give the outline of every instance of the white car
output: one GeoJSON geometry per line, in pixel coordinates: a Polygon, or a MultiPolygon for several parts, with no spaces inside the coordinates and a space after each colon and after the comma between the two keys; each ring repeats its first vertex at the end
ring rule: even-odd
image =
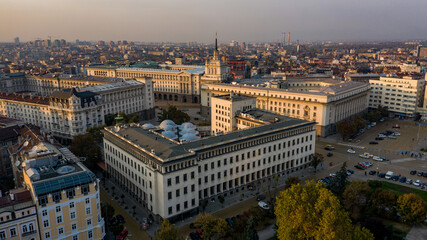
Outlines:
{"type": "Polygon", "coordinates": [[[369,159],[369,156],[362,154],[360,154],[359,157],[369,159]]]}
{"type": "Polygon", "coordinates": [[[413,182],[413,185],[416,186],[420,186],[420,180],[415,180],[417,181],[413,182]]]}
{"type": "Polygon", "coordinates": [[[383,134],[378,134],[378,137],[382,138],[386,138],[387,136],[383,134]]]}
{"type": "Polygon", "coordinates": [[[263,209],[268,210],[269,208],[268,204],[262,201],[261,201],[259,202],[258,203],[259,207],[261,207],[263,209]]]}
{"type": "Polygon", "coordinates": [[[337,175],[334,173],[330,173],[329,176],[331,177],[335,177],[337,175]]]}
{"type": "Polygon", "coordinates": [[[383,161],[383,159],[382,158],[378,156],[375,156],[374,155],[373,160],[379,161],[383,161]]]}
{"type": "Polygon", "coordinates": [[[393,135],[395,136],[399,136],[402,135],[398,132],[394,132],[393,135]]]}
{"type": "Polygon", "coordinates": [[[372,122],[371,124],[371,128],[372,127],[376,126],[376,122],[372,122]]]}
{"type": "Polygon", "coordinates": [[[349,153],[355,154],[357,152],[353,149],[351,148],[346,151],[349,153]]]}

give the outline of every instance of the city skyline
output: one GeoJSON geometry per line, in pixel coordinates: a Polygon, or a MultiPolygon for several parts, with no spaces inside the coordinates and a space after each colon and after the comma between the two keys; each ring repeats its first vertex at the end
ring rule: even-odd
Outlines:
{"type": "Polygon", "coordinates": [[[42,3],[25,0],[19,2],[6,0],[3,4],[0,16],[0,42],[12,42],[15,37],[19,37],[21,41],[32,41],[38,38],[47,39],[49,35],[54,39],[65,39],[70,42],[78,39],[85,41],[110,40],[118,41],[122,39],[139,42],[211,42],[217,31],[222,42],[228,42],[232,40],[251,42],[279,42],[281,32],[291,32],[291,41],[378,41],[389,41],[427,39],[426,26],[420,23],[427,21],[427,16],[421,11],[427,7],[427,1],[417,0],[404,2],[395,0],[391,1],[380,0],[373,2],[365,0],[340,2],[333,0],[319,2],[312,0],[302,3],[294,1],[271,1],[265,2],[251,1],[217,1],[213,2],[189,0],[185,1],[172,1],[168,0],[139,2],[134,0],[116,1],[109,0],[105,1],[96,0],[84,3],[80,0],[58,2],[49,0],[42,3]]]}

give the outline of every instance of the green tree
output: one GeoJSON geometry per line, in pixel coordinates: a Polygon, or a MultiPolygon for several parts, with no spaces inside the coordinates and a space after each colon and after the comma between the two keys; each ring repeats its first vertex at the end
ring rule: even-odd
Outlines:
{"type": "Polygon", "coordinates": [[[424,201],[417,195],[413,193],[409,193],[398,197],[397,202],[398,212],[401,216],[401,220],[405,223],[411,225],[415,223],[417,223],[425,221],[427,212],[426,211],[426,205],[424,201]]]}
{"type": "Polygon", "coordinates": [[[87,133],[91,134],[97,143],[102,143],[103,139],[103,135],[102,130],[107,126],[105,125],[99,125],[101,126],[92,127],[87,129],[87,133]]]}
{"type": "Polygon", "coordinates": [[[101,203],[101,213],[103,218],[104,218],[106,222],[113,218],[113,217],[115,213],[115,209],[110,204],[106,203],[101,203]]]}
{"type": "Polygon", "coordinates": [[[353,181],[348,185],[346,186],[342,196],[343,200],[343,204],[344,206],[349,212],[352,216],[352,217],[358,219],[362,211],[367,204],[369,192],[370,192],[370,188],[367,182],[361,181],[353,181]]]}
{"type": "Polygon", "coordinates": [[[196,218],[195,225],[200,224],[203,231],[202,236],[205,239],[218,239],[225,235],[228,229],[228,225],[226,221],[225,220],[221,218],[217,218],[210,214],[199,214],[196,218]]]}
{"type": "Polygon", "coordinates": [[[118,235],[123,231],[124,227],[122,224],[118,224],[120,225],[113,226],[112,231],[115,237],[116,236],[118,235]]]}
{"type": "Polygon", "coordinates": [[[180,239],[178,235],[178,232],[174,225],[170,224],[170,223],[167,219],[163,219],[162,223],[160,227],[157,232],[156,238],[154,239],[159,240],[175,240],[180,239]]]}
{"type": "Polygon", "coordinates": [[[248,221],[245,230],[245,239],[248,240],[259,240],[259,238],[256,228],[255,230],[255,225],[254,220],[251,216],[248,221]]]}
{"type": "Polygon", "coordinates": [[[188,114],[180,110],[175,106],[170,106],[166,109],[163,109],[161,115],[159,116],[159,120],[163,121],[168,119],[179,125],[180,124],[190,121],[190,118],[188,114]]]}
{"type": "Polygon", "coordinates": [[[283,188],[287,189],[296,184],[300,184],[300,179],[297,177],[292,177],[294,176],[287,178],[285,182],[285,187],[283,188]]]}
{"type": "Polygon", "coordinates": [[[318,165],[324,161],[324,156],[322,154],[318,153],[313,153],[315,154],[310,155],[310,164],[313,168],[314,166],[315,172],[317,172],[317,169],[318,165]]]}
{"type": "Polygon", "coordinates": [[[117,114],[108,114],[104,116],[104,120],[106,125],[108,126],[112,126],[114,124],[115,118],[117,114]]]}
{"type": "Polygon", "coordinates": [[[348,177],[348,175],[346,171],[346,162],[344,162],[341,168],[336,174],[336,175],[330,182],[328,186],[328,190],[329,188],[335,195],[340,196],[343,192],[347,183],[348,177]]]}
{"type": "Polygon", "coordinates": [[[388,117],[388,107],[384,107],[380,105],[379,105],[377,109],[377,111],[379,111],[382,117],[388,117]]]}
{"type": "Polygon", "coordinates": [[[397,203],[397,196],[392,192],[388,190],[382,189],[377,189],[371,194],[370,199],[370,205],[373,210],[377,215],[386,217],[390,219],[392,219],[396,217],[396,209],[395,207],[397,203]]]}
{"type": "Polygon", "coordinates": [[[275,212],[277,219],[278,228],[277,233],[279,239],[337,239],[373,239],[373,235],[368,230],[353,226],[347,212],[342,207],[337,197],[335,196],[321,184],[317,184],[313,181],[307,181],[305,185],[297,184],[280,193],[276,202],[275,212]]]}
{"type": "Polygon", "coordinates": [[[356,133],[357,131],[357,130],[356,126],[350,123],[350,121],[345,120],[347,121],[342,121],[336,125],[336,129],[338,133],[342,138],[344,140],[350,137],[356,133]]]}
{"type": "Polygon", "coordinates": [[[225,199],[224,195],[220,195],[219,194],[218,199],[222,206],[222,208],[225,201],[225,199]]]}
{"type": "Polygon", "coordinates": [[[95,139],[91,134],[87,133],[83,135],[78,135],[73,138],[72,143],[70,147],[70,151],[74,153],[77,157],[83,157],[87,159],[83,162],[89,169],[94,170],[97,162],[101,161],[102,157],[100,148],[97,143],[95,139]]]}

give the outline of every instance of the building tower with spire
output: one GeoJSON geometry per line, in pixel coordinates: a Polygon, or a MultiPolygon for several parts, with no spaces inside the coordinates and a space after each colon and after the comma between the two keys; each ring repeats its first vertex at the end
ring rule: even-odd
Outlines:
{"type": "Polygon", "coordinates": [[[218,47],[217,36],[215,39],[215,48],[213,54],[213,55],[210,59],[206,60],[205,67],[205,72],[203,76],[201,78],[201,82],[207,83],[211,83],[224,82],[228,77],[229,71],[228,66],[226,62],[221,60],[218,49],[218,47]]]}

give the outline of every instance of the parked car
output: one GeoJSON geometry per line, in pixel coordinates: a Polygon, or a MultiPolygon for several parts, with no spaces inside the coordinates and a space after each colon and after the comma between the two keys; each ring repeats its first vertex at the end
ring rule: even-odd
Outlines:
{"type": "Polygon", "coordinates": [[[370,124],[371,126],[372,127],[376,126],[376,122],[373,122],[370,124]]]}
{"type": "Polygon", "coordinates": [[[262,208],[263,209],[268,210],[269,208],[268,204],[262,201],[260,201],[259,203],[258,201],[258,206],[262,208]]]}
{"type": "Polygon", "coordinates": [[[391,135],[389,135],[388,138],[391,139],[397,139],[395,136],[391,135]]]}
{"type": "Polygon", "coordinates": [[[399,176],[396,175],[392,177],[391,180],[396,181],[398,181],[399,177],[399,176]]]}
{"type": "Polygon", "coordinates": [[[411,169],[410,174],[413,175],[417,174],[417,171],[416,170],[412,170],[411,169]]]}
{"type": "Polygon", "coordinates": [[[392,127],[394,128],[399,128],[401,127],[397,124],[392,127]]]}
{"type": "Polygon", "coordinates": [[[349,153],[355,154],[357,152],[353,149],[351,148],[346,151],[349,153]]]}
{"type": "Polygon", "coordinates": [[[369,156],[367,157],[371,158],[374,156],[372,154],[365,152],[364,155],[369,156]]]}
{"type": "Polygon", "coordinates": [[[346,171],[348,175],[354,174],[354,171],[350,169],[349,169],[346,171]]]}
{"type": "Polygon", "coordinates": [[[375,140],[384,140],[384,137],[376,137],[375,140]]]}
{"type": "Polygon", "coordinates": [[[419,176],[423,176],[424,173],[420,171],[416,174],[419,176]]]}
{"type": "Polygon", "coordinates": [[[201,240],[200,236],[194,232],[191,232],[190,235],[189,234],[191,240],[201,240]]]}
{"type": "Polygon", "coordinates": [[[256,201],[260,201],[265,199],[267,197],[264,195],[258,195],[256,199],[256,201]]]}
{"type": "Polygon", "coordinates": [[[424,172],[423,177],[427,177],[427,172],[424,172]]]}
{"type": "Polygon", "coordinates": [[[371,170],[370,172],[369,170],[369,175],[375,175],[376,173],[376,171],[375,170],[371,170]]]}
{"type": "Polygon", "coordinates": [[[116,216],[117,221],[121,224],[126,222],[125,221],[125,220],[123,216],[119,214],[119,215],[116,216]]]}
{"type": "Polygon", "coordinates": [[[416,186],[420,186],[421,182],[420,184],[420,180],[415,180],[417,181],[413,182],[413,185],[416,186]]]}
{"type": "Polygon", "coordinates": [[[370,129],[371,127],[372,126],[368,125],[367,124],[366,129],[370,129]]]}
{"type": "Polygon", "coordinates": [[[361,162],[368,167],[371,167],[373,164],[374,163],[368,162],[361,162]]]}
{"type": "Polygon", "coordinates": [[[118,238],[119,240],[123,240],[126,239],[126,238],[128,234],[128,230],[124,229],[120,234],[118,238]]]}
{"type": "Polygon", "coordinates": [[[333,153],[329,152],[328,154],[327,152],[327,157],[329,157],[333,156],[333,153]]]}
{"type": "Polygon", "coordinates": [[[383,161],[383,159],[382,158],[378,156],[375,156],[371,159],[378,161],[383,161]]]}
{"type": "Polygon", "coordinates": [[[359,165],[355,165],[354,167],[361,170],[364,170],[365,168],[359,165]]]}
{"type": "Polygon", "coordinates": [[[406,181],[407,184],[412,184],[413,180],[408,178],[406,181]]]}
{"type": "Polygon", "coordinates": [[[401,177],[399,181],[402,183],[405,183],[406,181],[406,177],[402,176],[404,177],[401,177]]]}
{"type": "Polygon", "coordinates": [[[233,227],[233,223],[232,219],[228,218],[225,219],[228,224],[231,228],[233,227]]]}
{"type": "Polygon", "coordinates": [[[327,146],[323,149],[330,151],[334,150],[333,149],[327,146]]]}
{"type": "Polygon", "coordinates": [[[379,122],[384,122],[385,120],[386,119],[383,118],[379,119],[379,122]]]}
{"type": "Polygon", "coordinates": [[[369,144],[378,144],[378,142],[374,141],[370,141],[369,144]]]}
{"type": "Polygon", "coordinates": [[[395,136],[399,136],[402,135],[398,132],[394,132],[393,135],[395,136]]]}
{"type": "Polygon", "coordinates": [[[381,178],[384,178],[386,174],[384,173],[379,173],[379,175],[377,175],[381,178]]]}
{"type": "Polygon", "coordinates": [[[369,156],[368,156],[364,154],[359,154],[359,157],[369,159],[369,156]]]}
{"type": "Polygon", "coordinates": [[[379,133],[378,138],[385,138],[387,136],[384,134],[380,134],[379,133]]]}

